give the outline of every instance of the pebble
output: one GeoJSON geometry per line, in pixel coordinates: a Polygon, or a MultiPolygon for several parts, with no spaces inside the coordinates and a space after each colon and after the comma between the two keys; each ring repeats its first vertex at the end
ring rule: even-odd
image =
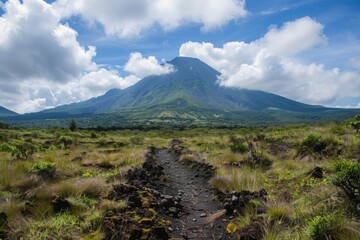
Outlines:
{"type": "Polygon", "coordinates": [[[172,213],[176,214],[178,211],[176,207],[171,207],[167,210],[171,213],[172,213]]]}
{"type": "Polygon", "coordinates": [[[173,196],[169,195],[165,195],[164,198],[167,200],[173,200],[173,196]]]}
{"type": "Polygon", "coordinates": [[[163,206],[168,204],[168,200],[164,199],[163,198],[160,202],[160,205],[163,206]]]}
{"type": "Polygon", "coordinates": [[[194,222],[198,221],[196,220],[198,219],[193,219],[194,222]]]}
{"type": "Polygon", "coordinates": [[[174,231],[170,226],[168,229],[170,232],[174,231]]]}
{"type": "Polygon", "coordinates": [[[233,201],[231,202],[235,202],[238,201],[238,197],[234,195],[233,195],[231,200],[233,201]]]}
{"type": "Polygon", "coordinates": [[[207,214],[205,213],[201,213],[200,217],[205,218],[203,217],[207,217],[207,214]]]}

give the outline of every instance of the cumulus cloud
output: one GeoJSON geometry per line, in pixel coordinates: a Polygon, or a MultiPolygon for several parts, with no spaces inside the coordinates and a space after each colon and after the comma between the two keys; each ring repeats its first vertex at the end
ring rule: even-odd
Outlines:
{"type": "Polygon", "coordinates": [[[58,15],[51,6],[40,0],[25,0],[23,4],[16,0],[10,0],[5,3],[5,12],[0,19],[0,74],[1,78],[7,81],[14,81],[35,78],[45,78],[52,81],[59,82],[67,82],[80,75],[84,69],[93,69],[94,65],[91,60],[95,53],[95,48],[91,46],[86,49],[80,46],[76,39],[77,33],[67,25],[59,24],[60,19],[58,15]]]}
{"type": "Polygon", "coordinates": [[[266,48],[275,54],[286,55],[292,55],[301,52],[321,43],[325,41],[325,37],[322,33],[324,26],[309,17],[299,18],[295,21],[285,23],[280,29],[275,26],[271,26],[269,30],[262,39],[259,40],[258,44],[266,48]]]}
{"type": "Polygon", "coordinates": [[[207,31],[217,28],[229,22],[246,16],[245,4],[244,0],[171,0],[109,0],[98,1],[96,0],[58,0],[53,4],[63,17],[69,17],[75,15],[79,15],[90,24],[99,23],[104,27],[106,34],[111,35],[115,35],[122,38],[137,36],[143,32],[154,26],[158,26],[167,31],[172,30],[184,24],[195,23],[202,25],[202,30],[207,31]]]}
{"type": "Polygon", "coordinates": [[[161,75],[169,73],[173,71],[174,71],[173,66],[172,65],[167,63],[163,64],[160,64],[157,59],[153,56],[149,56],[148,58],[143,58],[142,54],[138,52],[134,52],[136,53],[131,53],[130,58],[126,65],[125,64],[124,70],[140,78],[142,78],[149,75],[161,75]]]}
{"type": "Polygon", "coordinates": [[[113,88],[125,88],[135,83],[142,77],[146,75],[145,71],[149,70],[149,74],[163,74],[170,66],[161,66],[154,57],[142,58],[134,58],[140,54],[134,54],[127,65],[134,74],[126,77],[120,77],[118,71],[112,71],[102,68],[93,61],[96,51],[95,47],[91,46],[84,48],[77,40],[77,32],[66,24],[60,23],[60,17],[54,7],[41,0],[25,0],[21,2],[17,0],[9,0],[3,5],[4,13],[0,18],[0,105],[16,111],[20,113],[37,111],[63,104],[85,100],[100,95],[113,88]]]}
{"type": "Polygon", "coordinates": [[[187,42],[180,47],[179,54],[182,56],[187,56],[199,58],[221,72],[219,79],[220,84],[224,86],[263,90],[281,95],[286,97],[304,102],[315,104],[329,104],[342,97],[355,97],[359,96],[360,84],[360,76],[357,72],[341,71],[338,68],[328,69],[322,64],[315,63],[309,64],[304,64],[297,60],[296,54],[306,51],[317,45],[327,41],[322,33],[324,26],[309,17],[305,17],[291,22],[287,22],[280,28],[272,26],[266,34],[261,38],[255,41],[249,43],[241,42],[230,42],[225,44],[220,48],[216,47],[210,43],[187,42]]]}

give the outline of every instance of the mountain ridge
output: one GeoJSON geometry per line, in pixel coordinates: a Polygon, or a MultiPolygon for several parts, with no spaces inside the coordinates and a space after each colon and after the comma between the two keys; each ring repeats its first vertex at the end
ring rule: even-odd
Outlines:
{"type": "Polygon", "coordinates": [[[338,120],[349,118],[358,113],[360,110],[332,109],[317,105],[310,105],[302,103],[280,96],[262,91],[224,87],[218,84],[218,77],[220,73],[198,59],[185,57],[178,57],[169,62],[174,68],[173,72],[162,75],[145,77],[135,84],[125,89],[111,89],[103,95],[81,102],[65,105],[35,113],[18,116],[10,117],[9,120],[28,126],[34,126],[34,122],[30,123],[29,119],[38,121],[40,127],[45,122],[47,126],[58,125],[66,126],[66,119],[73,118],[78,119],[79,125],[86,127],[105,126],[178,125],[248,125],[292,123],[299,123],[338,120]]]}
{"type": "Polygon", "coordinates": [[[46,112],[65,112],[74,114],[85,113],[102,113],[125,109],[146,108],[170,103],[177,100],[182,100],[192,105],[208,108],[232,110],[263,110],[269,107],[295,111],[300,110],[305,110],[309,108],[324,108],[321,106],[314,106],[301,103],[273,94],[257,90],[239,89],[220,86],[217,82],[220,73],[206,64],[195,58],[182,57],[178,57],[169,62],[176,68],[174,72],[158,76],[150,76],[144,78],[134,85],[122,90],[118,89],[112,89],[103,95],[83,102],[66,105],[43,111],[46,112]]]}
{"type": "Polygon", "coordinates": [[[19,115],[19,114],[4,107],[0,106],[0,117],[6,117],[19,115]]]}

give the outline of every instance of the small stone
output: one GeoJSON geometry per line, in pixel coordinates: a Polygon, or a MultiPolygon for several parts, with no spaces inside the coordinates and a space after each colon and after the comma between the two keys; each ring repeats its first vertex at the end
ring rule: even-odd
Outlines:
{"type": "Polygon", "coordinates": [[[193,219],[194,222],[198,221],[196,220],[198,219],[193,219]]]}
{"type": "Polygon", "coordinates": [[[171,207],[167,210],[171,213],[176,214],[178,211],[176,207],[171,207]]]}
{"type": "Polygon", "coordinates": [[[169,227],[168,229],[170,232],[174,231],[173,228],[169,227]]]}
{"type": "Polygon", "coordinates": [[[202,213],[201,212],[200,217],[205,218],[203,217],[207,217],[207,214],[206,213],[202,213]]]}
{"type": "Polygon", "coordinates": [[[164,199],[169,200],[173,200],[174,197],[170,195],[166,195],[165,194],[164,199]]]}
{"type": "Polygon", "coordinates": [[[232,202],[237,202],[238,201],[238,197],[234,195],[233,195],[231,199],[232,202]]]}
{"type": "Polygon", "coordinates": [[[164,199],[163,198],[160,202],[161,207],[162,206],[166,206],[169,202],[168,200],[164,199]]]}

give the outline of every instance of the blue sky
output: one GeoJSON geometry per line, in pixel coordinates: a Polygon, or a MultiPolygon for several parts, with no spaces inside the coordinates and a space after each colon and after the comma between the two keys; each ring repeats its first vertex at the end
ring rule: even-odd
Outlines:
{"type": "Polygon", "coordinates": [[[150,1],[146,0],[106,0],[102,1],[88,0],[59,0],[55,1],[31,0],[2,0],[0,30],[5,33],[0,36],[0,66],[0,105],[21,112],[36,111],[71,102],[84,100],[101,94],[114,87],[125,88],[135,83],[141,78],[150,74],[165,74],[171,70],[171,66],[159,65],[164,60],[170,60],[179,55],[197,57],[221,72],[221,83],[226,86],[264,90],[307,103],[351,107],[360,106],[360,2],[356,0],[303,0],[249,0],[245,1],[233,0],[201,0],[202,5],[192,5],[194,1],[184,0],[169,1],[163,0],[150,1]],[[154,2],[158,3],[155,16],[148,12],[154,9],[154,2]],[[26,59],[35,64],[27,64],[26,59]]]}

